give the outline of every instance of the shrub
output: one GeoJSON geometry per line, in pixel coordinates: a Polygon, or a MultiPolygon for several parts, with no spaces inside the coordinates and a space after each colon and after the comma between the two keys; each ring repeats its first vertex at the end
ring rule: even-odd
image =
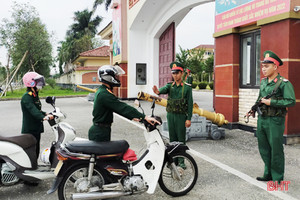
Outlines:
{"type": "Polygon", "coordinates": [[[48,78],[46,81],[46,82],[51,88],[55,88],[56,84],[56,81],[54,79],[48,78]]]}
{"type": "Polygon", "coordinates": [[[198,86],[198,82],[193,81],[192,84],[192,88],[194,89],[198,86]]]}
{"type": "Polygon", "coordinates": [[[207,82],[200,82],[198,85],[199,89],[206,89],[206,88],[208,84],[207,82]]]}
{"type": "Polygon", "coordinates": [[[213,89],[214,84],[215,83],[211,82],[209,84],[210,89],[213,89]]]}

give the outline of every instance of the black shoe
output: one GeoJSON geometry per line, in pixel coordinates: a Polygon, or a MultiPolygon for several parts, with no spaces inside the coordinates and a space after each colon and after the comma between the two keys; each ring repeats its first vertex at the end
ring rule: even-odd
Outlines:
{"type": "Polygon", "coordinates": [[[39,183],[38,182],[34,182],[24,181],[24,185],[31,186],[38,186],[39,183]]]}
{"type": "Polygon", "coordinates": [[[272,179],[273,178],[263,177],[257,177],[256,179],[259,181],[271,181],[272,179]]]}

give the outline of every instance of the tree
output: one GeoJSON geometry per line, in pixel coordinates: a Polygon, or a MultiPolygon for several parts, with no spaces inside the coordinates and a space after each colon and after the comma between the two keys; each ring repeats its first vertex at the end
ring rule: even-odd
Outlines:
{"type": "Polygon", "coordinates": [[[213,72],[214,68],[213,70],[214,62],[214,55],[212,55],[206,59],[205,62],[205,72],[209,74],[209,82],[211,82],[211,76],[213,72]]]}
{"type": "Polygon", "coordinates": [[[108,10],[110,3],[111,5],[112,0],[95,0],[93,6],[93,13],[94,13],[97,7],[102,4],[105,3],[105,7],[107,11],[108,10]]]}
{"type": "Polygon", "coordinates": [[[12,17],[12,21],[10,22],[6,19],[3,20],[4,24],[2,27],[0,32],[2,43],[3,45],[3,39],[9,39],[4,45],[8,51],[8,61],[11,56],[12,60],[13,67],[19,64],[25,52],[28,50],[28,56],[20,69],[21,75],[25,74],[28,71],[33,69],[39,73],[44,75],[45,77],[49,76],[50,69],[49,68],[52,63],[52,47],[50,41],[50,36],[47,31],[44,24],[42,24],[34,7],[30,6],[27,4],[19,4],[21,5],[15,3],[13,7],[12,17]],[[3,32],[9,33],[4,35],[3,32]]]}
{"type": "Polygon", "coordinates": [[[92,18],[93,12],[91,12],[86,9],[82,11],[77,11],[73,14],[75,15],[74,19],[75,23],[71,25],[70,29],[67,32],[67,36],[72,38],[73,39],[79,39],[84,36],[87,35],[94,37],[97,32],[97,28],[101,22],[102,20],[102,18],[98,16],[96,16],[93,20],[92,18]]]}
{"type": "Polygon", "coordinates": [[[82,11],[78,11],[74,13],[74,23],[70,27],[66,34],[66,38],[64,42],[63,40],[60,47],[58,47],[58,57],[60,74],[64,73],[62,68],[66,63],[70,63],[79,53],[93,49],[100,46],[97,45],[103,45],[103,42],[98,40],[94,38],[97,31],[97,27],[101,24],[102,18],[98,16],[92,19],[93,12],[90,12],[86,9],[82,11]]]}
{"type": "Polygon", "coordinates": [[[179,45],[180,51],[180,53],[176,53],[176,61],[182,64],[186,67],[191,65],[190,62],[189,55],[190,57],[189,53],[190,54],[188,49],[186,50],[182,49],[181,45],[180,47],[179,45]]]}

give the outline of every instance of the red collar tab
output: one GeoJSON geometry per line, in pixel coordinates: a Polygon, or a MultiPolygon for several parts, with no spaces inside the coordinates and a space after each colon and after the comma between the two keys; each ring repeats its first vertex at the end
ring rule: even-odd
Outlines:
{"type": "Polygon", "coordinates": [[[106,90],[110,93],[114,95],[112,91],[110,89],[106,88],[106,90]]]}
{"type": "Polygon", "coordinates": [[[278,80],[277,76],[274,80],[275,84],[278,80]]]}

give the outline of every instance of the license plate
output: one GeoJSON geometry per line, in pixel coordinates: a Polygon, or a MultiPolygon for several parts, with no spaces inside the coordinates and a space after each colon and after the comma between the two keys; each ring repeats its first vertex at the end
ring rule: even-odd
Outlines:
{"type": "Polygon", "coordinates": [[[54,172],[55,176],[57,176],[63,164],[63,161],[59,160],[59,161],[56,167],[54,172]]]}

